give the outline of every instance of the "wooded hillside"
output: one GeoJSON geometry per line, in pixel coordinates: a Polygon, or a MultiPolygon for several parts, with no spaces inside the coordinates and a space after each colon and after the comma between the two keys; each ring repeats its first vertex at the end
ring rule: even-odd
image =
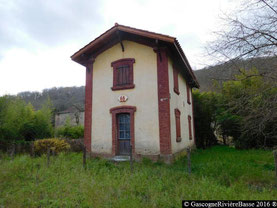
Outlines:
{"type": "Polygon", "coordinates": [[[63,111],[73,106],[73,105],[77,107],[78,108],[83,109],[85,98],[85,88],[86,87],[83,86],[79,87],[64,87],[56,88],[56,87],[49,89],[44,89],[42,93],[38,92],[29,92],[29,91],[18,93],[18,96],[28,103],[30,102],[34,107],[36,109],[40,109],[45,102],[50,98],[51,101],[56,112],[63,111]]]}
{"type": "Polygon", "coordinates": [[[260,74],[265,74],[265,75],[269,81],[273,77],[277,78],[277,59],[276,57],[274,58],[257,58],[250,60],[237,61],[236,63],[232,62],[228,62],[226,63],[213,66],[204,68],[204,69],[194,71],[195,75],[197,79],[200,84],[200,91],[206,91],[204,92],[212,91],[216,91],[217,89],[215,85],[214,87],[214,81],[217,81],[221,86],[222,82],[227,81],[233,79],[235,75],[239,74],[239,69],[244,69],[248,70],[254,67],[258,70],[260,74]]]}

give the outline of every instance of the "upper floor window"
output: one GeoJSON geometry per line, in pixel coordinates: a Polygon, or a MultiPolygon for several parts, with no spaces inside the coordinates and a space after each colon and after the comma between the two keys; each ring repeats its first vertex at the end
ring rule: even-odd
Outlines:
{"type": "Polygon", "coordinates": [[[173,76],[174,88],[174,92],[179,95],[180,92],[179,91],[178,76],[178,71],[174,66],[173,68],[173,76]]]}
{"type": "Polygon", "coordinates": [[[179,109],[175,109],[175,114],[176,130],[176,142],[181,142],[181,124],[180,117],[181,113],[179,109]]]}
{"type": "Polygon", "coordinates": [[[129,89],[136,87],[135,86],[133,82],[133,64],[135,63],[135,59],[131,58],[125,58],[127,59],[122,59],[112,62],[111,65],[113,68],[113,87],[110,89],[114,90],[118,90],[129,89]]]}
{"type": "Polygon", "coordinates": [[[187,82],[186,84],[187,94],[187,103],[190,104],[191,104],[191,92],[190,94],[191,90],[187,82]]]}

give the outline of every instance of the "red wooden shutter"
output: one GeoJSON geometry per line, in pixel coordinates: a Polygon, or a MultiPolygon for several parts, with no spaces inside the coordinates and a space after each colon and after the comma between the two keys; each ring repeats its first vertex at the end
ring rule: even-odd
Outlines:
{"type": "Polygon", "coordinates": [[[174,88],[174,92],[179,95],[179,91],[178,76],[178,71],[174,66],[173,69],[173,74],[174,88]]]}
{"type": "Polygon", "coordinates": [[[180,118],[180,114],[181,114],[179,110],[180,109],[175,109],[175,113],[176,127],[176,142],[180,142],[181,140],[181,129],[180,118]]]}
{"type": "Polygon", "coordinates": [[[189,129],[189,139],[192,140],[192,130],[191,121],[191,117],[192,116],[188,115],[188,119],[189,129]]]}
{"type": "Polygon", "coordinates": [[[191,96],[190,93],[190,88],[188,84],[186,82],[187,96],[187,103],[190,104],[191,104],[191,101],[190,96],[191,96]]]}
{"type": "Polygon", "coordinates": [[[128,59],[122,59],[112,62],[111,65],[113,68],[113,87],[110,89],[115,90],[130,89],[135,87],[134,83],[133,82],[133,64],[135,63],[135,59],[131,58],[126,58],[128,59]]]}
{"type": "Polygon", "coordinates": [[[123,71],[121,67],[120,67],[118,68],[117,69],[117,77],[118,77],[116,85],[120,85],[122,82],[122,76],[123,78],[122,74],[122,70],[123,71]]]}
{"type": "Polygon", "coordinates": [[[125,76],[126,80],[125,84],[130,84],[130,74],[131,76],[130,70],[131,70],[129,66],[125,66],[124,68],[125,68],[126,75],[125,76]]]}
{"type": "Polygon", "coordinates": [[[126,74],[125,76],[126,72],[125,74],[125,68],[123,67],[121,67],[121,75],[122,79],[121,77],[121,82],[118,84],[121,85],[125,84],[126,78],[126,74]]]}

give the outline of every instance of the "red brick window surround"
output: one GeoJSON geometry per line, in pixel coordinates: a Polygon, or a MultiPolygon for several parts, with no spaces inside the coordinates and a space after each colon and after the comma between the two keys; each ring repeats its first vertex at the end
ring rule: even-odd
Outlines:
{"type": "Polygon", "coordinates": [[[135,125],[134,114],[136,110],[136,107],[134,106],[117,106],[119,107],[114,107],[110,109],[110,113],[112,114],[112,154],[114,155],[118,154],[118,147],[119,149],[118,142],[118,136],[117,119],[117,115],[119,114],[126,113],[130,115],[130,137],[133,153],[134,155],[135,153],[135,125]]]}
{"type": "Polygon", "coordinates": [[[173,68],[173,74],[174,88],[174,92],[179,95],[180,94],[179,90],[178,77],[178,71],[174,66],[173,68]]]}
{"type": "Polygon", "coordinates": [[[189,83],[186,83],[187,95],[187,103],[190,104],[191,104],[191,94],[190,91],[191,93],[190,88],[188,84],[189,83]]]}
{"type": "Polygon", "coordinates": [[[180,113],[179,109],[175,109],[175,113],[176,129],[176,142],[181,142],[181,128],[180,119],[181,111],[180,113]]]}
{"type": "Polygon", "coordinates": [[[188,115],[188,119],[189,131],[189,139],[192,140],[192,128],[191,121],[191,117],[192,116],[188,115]]]}
{"type": "Polygon", "coordinates": [[[110,89],[115,90],[131,89],[135,87],[135,86],[133,82],[133,64],[135,63],[135,59],[131,58],[126,58],[124,59],[120,59],[111,63],[111,65],[113,68],[113,87],[110,89]]]}

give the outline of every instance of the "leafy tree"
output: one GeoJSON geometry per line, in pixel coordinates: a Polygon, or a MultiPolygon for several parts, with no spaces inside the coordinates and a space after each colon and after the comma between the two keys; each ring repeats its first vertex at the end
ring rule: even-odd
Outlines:
{"type": "Polygon", "coordinates": [[[264,77],[260,76],[258,70],[254,69],[247,71],[241,69],[242,73],[236,76],[236,80],[234,80],[223,82],[223,86],[220,93],[215,93],[209,92],[201,93],[198,91],[193,91],[196,135],[196,143],[197,147],[205,148],[206,147],[216,143],[216,139],[214,135],[215,130],[223,139],[223,142],[226,143],[226,138],[231,137],[234,143],[237,148],[262,148],[273,147],[277,145],[277,87],[276,87],[265,81],[264,77]]]}
{"type": "Polygon", "coordinates": [[[213,145],[217,143],[217,140],[215,134],[214,134],[217,124],[216,125],[215,115],[217,103],[217,95],[216,93],[208,92],[200,93],[199,89],[193,91],[194,117],[195,123],[195,128],[196,146],[199,148],[205,148],[209,146],[213,145]]]}
{"type": "Polygon", "coordinates": [[[266,82],[256,69],[249,71],[244,71],[239,75],[237,75],[235,81],[228,81],[223,84],[222,95],[224,99],[223,102],[227,109],[217,118],[222,120],[221,127],[225,133],[233,137],[237,147],[243,148],[262,147],[272,147],[277,144],[277,88],[266,82]],[[225,120],[224,115],[229,115],[225,120]],[[228,122],[226,126],[224,122],[228,122]]]}
{"type": "Polygon", "coordinates": [[[21,135],[20,134],[20,128],[21,130],[23,124],[29,120],[30,116],[25,116],[29,113],[28,112],[29,109],[25,108],[24,103],[22,100],[15,98],[6,96],[1,98],[1,107],[0,112],[1,110],[0,117],[1,115],[0,121],[1,119],[0,132],[0,139],[3,140],[9,140],[13,141],[20,140],[21,135]]]}
{"type": "Polygon", "coordinates": [[[27,104],[21,99],[17,97],[9,96],[0,97],[0,141],[6,143],[10,143],[26,141],[30,141],[39,138],[51,137],[53,135],[52,118],[52,109],[50,104],[50,100],[44,105],[42,109],[38,111],[34,111],[32,104],[27,104]]]}

